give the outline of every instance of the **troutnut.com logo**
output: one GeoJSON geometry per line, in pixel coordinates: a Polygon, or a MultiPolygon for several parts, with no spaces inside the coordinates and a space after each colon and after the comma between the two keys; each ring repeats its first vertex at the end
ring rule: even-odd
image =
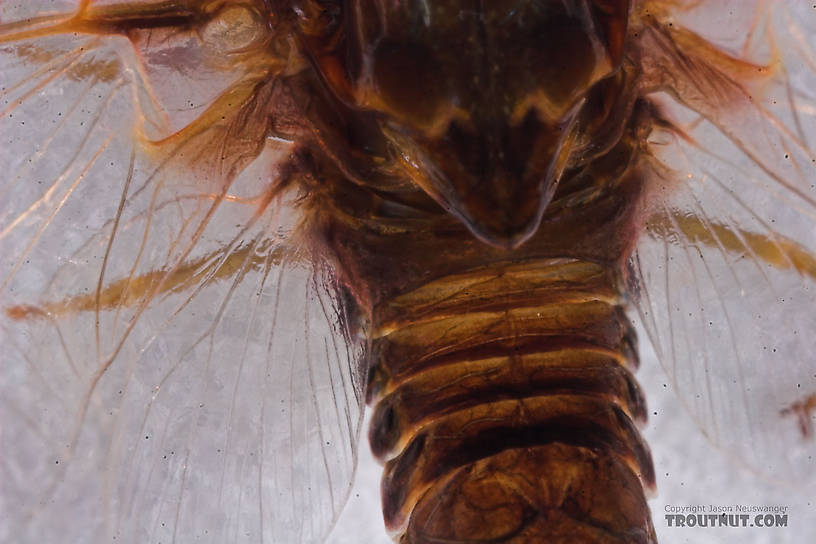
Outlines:
{"type": "Polygon", "coordinates": [[[776,505],[713,505],[696,504],[694,505],[666,505],[664,517],[667,526],[676,528],[689,527],[788,527],[788,506],[776,505]]]}

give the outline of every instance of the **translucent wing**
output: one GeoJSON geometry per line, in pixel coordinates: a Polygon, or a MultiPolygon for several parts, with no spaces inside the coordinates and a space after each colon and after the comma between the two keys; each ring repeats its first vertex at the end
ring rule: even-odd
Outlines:
{"type": "Polygon", "coordinates": [[[251,4],[147,2],[67,5],[64,14],[39,13],[36,9],[50,1],[2,6],[0,33],[0,135],[0,252],[3,256],[0,274],[0,505],[2,542],[231,542],[235,541],[312,542],[323,539],[344,504],[354,471],[364,383],[355,320],[329,265],[305,248],[298,232],[297,195],[286,192],[292,143],[267,139],[270,123],[296,130],[277,76],[285,67],[262,44],[268,27],[251,4]]]}
{"type": "Polygon", "coordinates": [[[646,228],[633,261],[633,297],[657,353],[685,404],[711,440],[767,474],[801,483],[814,482],[813,443],[805,440],[810,424],[807,399],[816,393],[816,362],[814,356],[816,321],[816,154],[813,147],[816,136],[814,41],[816,22],[811,5],[800,2],[695,2],[672,18],[660,16],[646,24],[640,38],[645,66],[657,94],[650,96],[667,122],[650,136],[650,147],[653,154],[651,192],[647,195],[646,228]]]}

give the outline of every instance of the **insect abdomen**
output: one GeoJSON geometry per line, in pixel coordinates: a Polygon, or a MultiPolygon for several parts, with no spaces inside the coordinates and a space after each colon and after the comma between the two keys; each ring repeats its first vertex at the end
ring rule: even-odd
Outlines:
{"type": "Polygon", "coordinates": [[[370,389],[376,400],[370,435],[374,455],[387,462],[382,485],[385,521],[392,531],[404,533],[401,542],[653,542],[655,538],[643,489],[655,485],[650,452],[632,422],[645,420],[645,404],[632,373],[636,365],[633,330],[624,314],[611,274],[599,265],[572,259],[541,259],[518,263],[497,263],[433,281],[377,307],[374,351],[377,361],[370,389]]]}

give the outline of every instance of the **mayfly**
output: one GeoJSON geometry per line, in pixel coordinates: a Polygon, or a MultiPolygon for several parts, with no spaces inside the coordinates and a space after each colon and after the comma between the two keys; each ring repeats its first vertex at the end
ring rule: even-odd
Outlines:
{"type": "Polygon", "coordinates": [[[401,542],[657,542],[646,498],[656,481],[649,449],[637,429],[648,411],[633,374],[638,362],[635,331],[626,310],[634,309],[687,409],[712,442],[759,471],[807,485],[813,481],[811,413],[816,406],[816,365],[810,358],[816,326],[816,214],[814,14],[807,3],[641,0],[446,1],[322,0],[81,1],[0,3],[0,253],[0,336],[0,539],[4,542],[316,542],[325,538],[342,509],[354,474],[363,405],[373,406],[369,440],[384,469],[382,491],[385,526],[401,542]]]}

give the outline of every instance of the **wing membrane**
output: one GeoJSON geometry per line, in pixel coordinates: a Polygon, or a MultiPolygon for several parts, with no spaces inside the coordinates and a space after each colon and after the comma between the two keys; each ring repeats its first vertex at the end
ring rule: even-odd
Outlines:
{"type": "MultiPolygon", "coordinates": [[[[784,12],[794,4],[760,3],[752,19],[756,33],[764,32],[768,63],[752,63],[717,51],[699,36],[682,29],[655,26],[643,37],[653,57],[646,62],[659,82],[655,89],[671,94],[651,97],[671,122],[671,128],[653,133],[650,147],[661,165],[656,167],[645,232],[633,262],[639,281],[636,296],[640,317],[679,395],[711,439],[746,462],[772,476],[804,483],[813,481],[812,444],[805,441],[795,418],[785,414],[789,406],[816,391],[816,364],[812,358],[816,295],[816,195],[814,188],[814,153],[811,146],[816,130],[811,90],[816,76],[802,57],[802,44],[782,43],[777,39],[812,35],[811,17],[784,12]]],[[[750,42],[740,52],[748,56],[750,42]]]]}
{"type": "MultiPolygon", "coordinates": [[[[0,275],[0,342],[5,348],[0,376],[0,510],[5,513],[0,542],[85,541],[229,541],[312,542],[324,537],[344,504],[354,470],[362,404],[361,346],[330,267],[301,244],[295,195],[285,190],[291,144],[266,140],[269,119],[282,112],[274,59],[241,57],[203,92],[190,84],[194,104],[182,112],[165,91],[183,80],[184,73],[170,74],[152,44],[165,52],[175,33],[128,35],[47,31],[71,17],[52,16],[34,21],[35,34],[16,40],[25,25],[0,26],[0,73],[5,110],[0,125],[5,142],[0,148],[0,252],[5,256],[0,275]]],[[[193,50],[196,40],[185,34],[182,47],[193,50]]],[[[220,70],[203,55],[209,70],[220,70]]]]}

